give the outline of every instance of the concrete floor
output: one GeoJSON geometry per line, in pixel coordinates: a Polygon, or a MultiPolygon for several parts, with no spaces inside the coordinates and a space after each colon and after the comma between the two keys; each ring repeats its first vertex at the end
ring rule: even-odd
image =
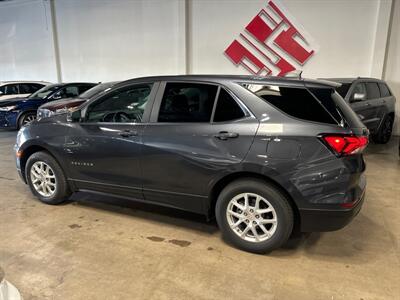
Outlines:
{"type": "Polygon", "coordinates": [[[342,230],[330,233],[313,233],[291,241],[288,246],[265,256],[251,254],[237,250],[221,241],[219,231],[214,223],[206,223],[202,217],[176,211],[129,203],[118,203],[127,207],[109,206],[110,199],[102,199],[98,202],[84,195],[76,195],[71,203],[59,206],[47,206],[34,199],[27,187],[19,179],[15,169],[11,149],[17,133],[8,131],[0,131],[0,262],[6,273],[6,278],[20,289],[24,299],[354,299],[358,300],[377,299],[400,299],[400,253],[399,249],[400,229],[400,163],[397,156],[397,139],[385,146],[370,145],[366,156],[367,164],[368,187],[365,205],[361,212],[351,224],[342,230]]]}

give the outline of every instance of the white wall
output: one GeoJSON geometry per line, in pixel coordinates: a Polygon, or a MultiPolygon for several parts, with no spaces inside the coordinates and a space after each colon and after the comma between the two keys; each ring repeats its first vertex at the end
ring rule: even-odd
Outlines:
{"type": "Polygon", "coordinates": [[[391,28],[392,26],[391,34],[389,40],[389,45],[384,77],[388,82],[392,90],[397,97],[396,108],[396,115],[395,133],[400,136],[400,70],[400,0],[395,1],[391,28]]]}
{"type": "Polygon", "coordinates": [[[54,51],[52,39],[52,32],[49,3],[38,0],[20,1],[0,3],[0,80],[39,80],[54,81],[56,78],[56,70],[54,62],[54,51]]]}
{"type": "MultiPolygon", "coordinates": [[[[283,4],[287,9],[317,42],[320,46],[319,52],[305,65],[304,76],[308,77],[363,76],[369,76],[371,72],[373,51],[379,1],[352,0],[342,1],[327,0],[323,1],[307,0],[282,0],[283,4]]],[[[224,50],[237,36],[267,2],[263,0],[239,0],[233,1],[215,0],[213,1],[193,1],[193,28],[192,43],[193,47],[192,66],[193,73],[244,73],[243,69],[238,69],[222,55],[224,50]]]]}
{"type": "Polygon", "coordinates": [[[121,80],[134,77],[155,74],[185,73],[184,56],[184,2],[177,0],[104,1],[106,0],[90,1],[68,0],[70,1],[55,1],[56,18],[58,33],[62,77],[63,81],[83,80],[88,81],[106,81],[121,80]]]}

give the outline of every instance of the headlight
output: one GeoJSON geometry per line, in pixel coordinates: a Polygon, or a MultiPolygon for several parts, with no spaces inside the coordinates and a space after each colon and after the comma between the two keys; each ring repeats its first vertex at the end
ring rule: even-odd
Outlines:
{"type": "Polygon", "coordinates": [[[0,107],[0,111],[9,111],[13,110],[18,106],[14,105],[12,106],[10,106],[0,107]]]}
{"type": "Polygon", "coordinates": [[[53,111],[46,109],[38,109],[37,114],[37,120],[39,120],[43,118],[47,118],[53,115],[54,113],[53,111]]]}

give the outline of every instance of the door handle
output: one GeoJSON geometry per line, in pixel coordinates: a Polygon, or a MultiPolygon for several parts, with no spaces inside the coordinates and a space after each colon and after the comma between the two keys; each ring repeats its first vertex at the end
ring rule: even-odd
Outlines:
{"type": "Polygon", "coordinates": [[[222,131],[217,134],[213,136],[216,138],[222,140],[226,140],[230,138],[236,138],[240,135],[238,133],[223,131],[222,131]]]}
{"type": "Polygon", "coordinates": [[[135,130],[122,130],[124,131],[120,131],[118,134],[122,137],[128,137],[137,136],[138,134],[139,133],[135,130]]]}

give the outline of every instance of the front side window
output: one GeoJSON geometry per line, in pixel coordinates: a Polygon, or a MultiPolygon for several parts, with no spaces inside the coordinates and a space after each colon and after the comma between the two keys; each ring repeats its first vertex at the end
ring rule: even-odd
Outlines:
{"type": "MultiPolygon", "coordinates": [[[[351,94],[350,100],[355,100],[355,95],[357,94],[361,96],[362,94],[364,98],[363,99],[366,99],[367,95],[366,85],[363,83],[357,83],[355,86],[353,91],[352,92],[352,96],[351,94]]],[[[357,99],[357,100],[361,100],[362,99],[357,99]]]]}
{"type": "Polygon", "coordinates": [[[98,100],[88,107],[86,118],[86,122],[105,122],[128,123],[134,123],[141,122],[144,111],[152,88],[152,84],[144,84],[123,89],[110,94],[98,100]]]}
{"type": "Polygon", "coordinates": [[[235,120],[242,118],[246,115],[245,114],[242,109],[239,105],[225,89],[221,88],[220,92],[218,97],[217,104],[214,116],[214,122],[223,122],[235,120]]]}
{"type": "Polygon", "coordinates": [[[32,86],[29,84],[20,84],[19,87],[20,94],[30,94],[34,92],[36,90],[33,90],[32,86]]]}
{"type": "Polygon", "coordinates": [[[36,92],[29,96],[29,98],[37,98],[44,99],[59,89],[62,85],[58,84],[53,84],[44,87],[36,91],[36,92]]]}
{"type": "Polygon", "coordinates": [[[373,82],[369,82],[367,83],[366,84],[368,97],[366,98],[371,99],[375,99],[380,98],[380,93],[379,88],[377,83],[373,82]]]}
{"type": "Polygon", "coordinates": [[[59,90],[58,92],[53,95],[53,99],[59,99],[76,97],[79,95],[79,91],[78,86],[68,86],[59,90]]]}
{"type": "Polygon", "coordinates": [[[332,124],[338,124],[338,122],[326,108],[305,88],[285,87],[273,85],[253,84],[246,84],[242,85],[259,97],[292,117],[309,121],[332,124]]]}
{"type": "Polygon", "coordinates": [[[214,103],[217,91],[217,86],[208,84],[188,83],[168,83],[166,86],[161,104],[158,118],[158,122],[210,122],[214,103]]]}

